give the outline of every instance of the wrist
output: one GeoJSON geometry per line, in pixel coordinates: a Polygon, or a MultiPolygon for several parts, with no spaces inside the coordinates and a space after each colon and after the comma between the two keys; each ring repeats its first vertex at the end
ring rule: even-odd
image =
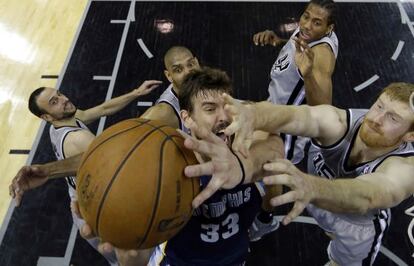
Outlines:
{"type": "Polygon", "coordinates": [[[260,115],[265,113],[263,109],[265,109],[267,104],[269,104],[269,102],[260,102],[252,105],[251,107],[253,114],[253,118],[254,116],[253,122],[254,130],[262,130],[265,126],[266,125],[265,120],[264,122],[266,116],[264,115],[260,115]]]}

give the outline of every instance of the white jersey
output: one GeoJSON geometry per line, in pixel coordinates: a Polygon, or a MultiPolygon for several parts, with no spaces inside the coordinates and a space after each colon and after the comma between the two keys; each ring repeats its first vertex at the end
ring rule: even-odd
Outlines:
{"type": "MultiPolygon", "coordinates": [[[[344,214],[337,214],[318,208],[310,203],[308,210],[323,229],[337,236],[331,243],[329,252],[334,261],[341,265],[360,265],[360,261],[366,261],[368,265],[372,264],[379,249],[384,231],[388,227],[390,220],[390,214],[389,210],[373,210],[364,215],[344,214]]],[[[412,143],[404,143],[394,150],[372,161],[352,166],[348,164],[350,154],[359,129],[368,110],[364,109],[349,109],[347,112],[347,119],[348,129],[344,136],[333,145],[322,147],[312,140],[308,155],[308,173],[326,178],[333,179],[340,177],[353,178],[365,174],[373,173],[384,160],[392,156],[414,156],[414,148],[412,143]]]]}
{"type": "MultiPolygon", "coordinates": [[[[288,105],[300,105],[306,103],[305,95],[304,82],[302,77],[295,63],[294,57],[296,52],[295,44],[292,38],[298,34],[299,28],[294,31],[291,37],[281,50],[270,72],[271,79],[268,90],[269,92],[269,101],[275,104],[288,105]]],[[[281,134],[285,144],[285,150],[286,158],[290,160],[295,164],[299,163],[303,158],[305,145],[308,140],[308,138],[299,137],[281,134]]],[[[333,31],[331,34],[308,44],[310,48],[325,43],[329,45],[333,52],[336,59],[338,52],[338,40],[336,35],[333,31]]]]}
{"type": "MultiPolygon", "coordinates": [[[[64,142],[67,135],[71,132],[82,130],[89,130],[85,124],[79,120],[76,120],[77,126],[69,126],[57,127],[57,128],[52,125],[50,127],[49,132],[53,150],[58,160],[62,160],[66,158],[64,150],[64,142]]],[[[74,175],[66,178],[68,184],[69,194],[73,201],[76,197],[76,184],[74,175]]]]}
{"type": "Polygon", "coordinates": [[[179,126],[181,130],[187,133],[190,131],[186,128],[183,123],[180,117],[180,106],[178,97],[174,91],[171,83],[170,85],[161,95],[156,102],[156,104],[162,103],[166,103],[170,105],[173,109],[176,115],[179,122],[179,126]]]}

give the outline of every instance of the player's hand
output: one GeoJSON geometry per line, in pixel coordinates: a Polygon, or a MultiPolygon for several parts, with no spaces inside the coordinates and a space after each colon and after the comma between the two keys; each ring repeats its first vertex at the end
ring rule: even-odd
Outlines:
{"type": "Polygon", "coordinates": [[[282,222],[285,226],[302,213],[305,208],[310,202],[313,199],[314,191],[313,183],[311,181],[312,177],[309,175],[302,172],[292,164],[289,160],[283,159],[278,159],[273,162],[264,165],[263,169],[270,172],[274,175],[263,178],[263,182],[267,185],[286,185],[292,190],[279,196],[272,198],[270,202],[272,206],[279,206],[287,203],[294,202],[294,205],[292,209],[284,218],[282,222]]]}
{"type": "Polygon", "coordinates": [[[233,98],[227,94],[223,94],[225,102],[225,109],[228,114],[232,117],[232,123],[226,128],[224,132],[227,136],[232,136],[234,133],[235,137],[232,146],[233,151],[240,152],[243,156],[248,157],[248,152],[253,140],[253,133],[255,129],[255,110],[253,104],[243,104],[239,101],[233,98]]]}
{"type": "Polygon", "coordinates": [[[156,88],[161,84],[162,84],[162,81],[156,80],[145,80],[138,88],[133,90],[132,93],[137,97],[146,95],[153,91],[156,88]]]}
{"type": "Polygon", "coordinates": [[[212,177],[207,185],[193,200],[192,205],[195,208],[201,205],[204,201],[210,197],[218,190],[222,188],[227,189],[233,188],[241,182],[242,178],[242,172],[238,160],[224,141],[209,130],[197,126],[193,120],[190,124],[191,131],[196,133],[197,136],[202,139],[197,139],[179,130],[180,134],[185,138],[184,146],[211,159],[210,161],[201,163],[197,165],[187,166],[185,169],[185,175],[188,177],[198,177],[204,175],[211,175],[212,177]]]}
{"type": "Polygon", "coordinates": [[[16,206],[19,206],[21,202],[23,196],[26,191],[33,189],[42,185],[48,181],[48,177],[49,173],[48,169],[42,165],[33,165],[29,166],[25,166],[21,168],[17,174],[13,179],[11,184],[9,186],[9,192],[10,196],[16,200],[16,206]]]}
{"type": "Polygon", "coordinates": [[[313,62],[314,58],[314,53],[312,50],[305,41],[299,38],[295,37],[293,39],[296,48],[295,57],[295,62],[301,73],[304,78],[312,73],[313,62]]]}
{"type": "Polygon", "coordinates": [[[265,46],[263,45],[268,45],[277,46],[278,44],[281,40],[280,39],[273,31],[269,30],[266,30],[255,34],[253,37],[253,41],[256,46],[258,45],[265,46]]]}

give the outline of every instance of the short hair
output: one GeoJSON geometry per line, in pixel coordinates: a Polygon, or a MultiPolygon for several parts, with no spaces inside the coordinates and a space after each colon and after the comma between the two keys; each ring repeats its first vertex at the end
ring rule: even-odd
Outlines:
{"type": "Polygon", "coordinates": [[[335,24],[337,9],[336,11],[336,6],[333,0],[311,0],[307,6],[307,8],[310,4],[314,4],[319,6],[323,8],[328,11],[329,15],[327,21],[328,25],[335,24]]]}
{"type": "Polygon", "coordinates": [[[164,57],[164,64],[166,69],[168,64],[169,64],[170,59],[171,61],[171,57],[175,55],[176,54],[183,53],[187,53],[191,55],[193,55],[193,54],[187,47],[181,46],[174,46],[170,48],[169,48],[165,54],[164,57]]]}
{"type": "Polygon", "coordinates": [[[41,116],[47,112],[38,106],[37,101],[38,96],[47,88],[45,87],[39,87],[39,88],[32,92],[29,98],[28,105],[28,107],[31,113],[40,118],[41,116]]]}
{"type": "MultiPolygon", "coordinates": [[[[390,84],[382,90],[381,95],[385,94],[392,100],[400,101],[400,102],[408,104],[410,107],[410,97],[414,92],[414,84],[410,83],[400,82],[396,82],[390,84]]],[[[410,127],[410,131],[414,131],[414,121],[410,127]]]]}
{"type": "Polygon", "coordinates": [[[382,90],[381,94],[387,94],[387,96],[392,100],[396,100],[410,105],[409,100],[411,95],[414,91],[414,84],[402,82],[394,82],[396,83],[391,83],[386,87],[382,90]]]}
{"type": "Polygon", "coordinates": [[[212,92],[219,92],[231,94],[232,92],[232,83],[229,77],[225,72],[220,70],[207,67],[203,67],[203,68],[199,70],[195,70],[189,73],[184,80],[179,94],[179,100],[181,109],[187,110],[190,114],[193,110],[193,98],[202,95],[206,95],[212,92]]]}

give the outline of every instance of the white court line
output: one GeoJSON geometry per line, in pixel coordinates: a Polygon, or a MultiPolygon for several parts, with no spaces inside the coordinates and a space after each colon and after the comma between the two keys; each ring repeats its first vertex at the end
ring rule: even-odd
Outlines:
{"type": "Polygon", "coordinates": [[[110,80],[113,78],[110,76],[95,76],[94,74],[93,79],[94,80],[110,80]]]}
{"type": "MultiPolygon", "coordinates": [[[[119,46],[111,77],[106,96],[105,101],[107,101],[111,99],[113,93],[117,75],[125,46],[126,41],[131,20],[131,19],[134,15],[135,9],[133,4],[134,0],[132,0],[130,6],[126,20],[126,21],[119,46]]],[[[99,123],[97,131],[97,134],[99,134],[103,131],[106,120],[106,115],[105,117],[101,117],[99,123]]]]}
{"type": "Polygon", "coordinates": [[[379,79],[379,77],[376,73],[375,75],[371,77],[371,78],[366,81],[355,87],[354,88],[355,91],[358,92],[363,89],[370,85],[374,82],[379,79]]]}
{"type": "Polygon", "coordinates": [[[137,40],[137,41],[139,45],[143,51],[147,56],[149,58],[153,58],[153,55],[149,50],[141,38],[140,38],[138,39],[137,40]]]}
{"type": "Polygon", "coordinates": [[[138,101],[137,104],[137,106],[140,106],[149,107],[153,105],[153,102],[145,101],[138,101]]]}
{"type": "Polygon", "coordinates": [[[403,16],[404,10],[402,6],[403,5],[399,5],[397,4],[400,14],[401,20],[401,24],[406,24],[406,17],[403,16]]]}
{"type": "MultiPolygon", "coordinates": [[[[381,244],[380,248],[380,252],[384,254],[384,255],[395,263],[400,266],[409,266],[391,251],[385,247],[381,244]]],[[[315,219],[311,217],[301,216],[297,216],[292,222],[318,225],[315,219]]],[[[280,222],[285,216],[278,215],[277,217],[280,222]]]]}
{"type": "Polygon", "coordinates": [[[399,41],[399,42],[395,51],[391,58],[391,59],[395,61],[398,57],[400,54],[405,43],[404,41],[399,41]]]}
{"type": "Polygon", "coordinates": [[[117,24],[124,24],[128,22],[125,20],[110,20],[110,23],[117,24]]]}
{"type": "Polygon", "coordinates": [[[402,19],[404,19],[404,20],[408,26],[411,33],[414,39],[414,26],[411,22],[405,10],[402,5],[401,1],[397,0],[397,4],[400,10],[402,19]]]}

